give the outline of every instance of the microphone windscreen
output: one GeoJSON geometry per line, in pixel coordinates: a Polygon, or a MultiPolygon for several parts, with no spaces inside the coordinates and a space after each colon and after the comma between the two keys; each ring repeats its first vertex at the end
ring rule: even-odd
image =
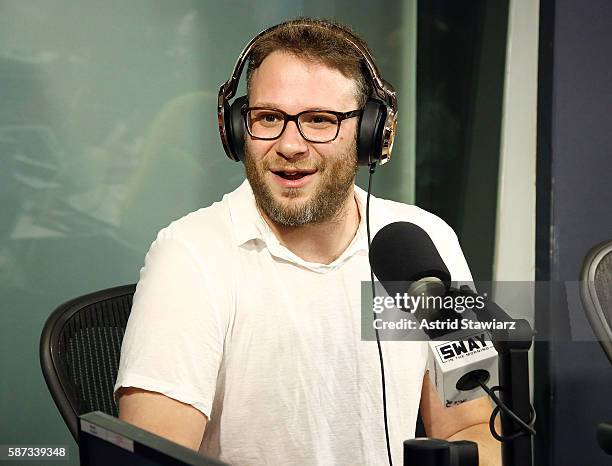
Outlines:
{"type": "Polygon", "coordinates": [[[383,227],[372,239],[369,255],[370,263],[373,271],[381,282],[401,281],[406,282],[413,282],[426,277],[436,277],[450,287],[451,276],[435,245],[428,234],[421,227],[409,222],[394,222],[383,227]]]}

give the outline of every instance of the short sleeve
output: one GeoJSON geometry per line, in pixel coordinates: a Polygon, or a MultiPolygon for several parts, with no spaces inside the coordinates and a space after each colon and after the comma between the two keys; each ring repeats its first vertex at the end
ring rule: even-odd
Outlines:
{"type": "Polygon", "coordinates": [[[188,243],[166,231],[162,230],[146,256],[134,297],[132,309],[122,346],[118,377],[114,388],[115,392],[121,387],[135,387],[161,393],[176,400],[193,406],[210,418],[212,405],[223,348],[225,330],[220,310],[211,285],[210,274],[202,260],[188,243]]]}

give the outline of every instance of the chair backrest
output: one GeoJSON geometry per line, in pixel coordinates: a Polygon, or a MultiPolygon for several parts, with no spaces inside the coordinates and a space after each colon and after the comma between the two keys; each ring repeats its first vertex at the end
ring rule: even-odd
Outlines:
{"type": "Polygon", "coordinates": [[[93,411],[100,411],[116,417],[119,412],[113,398],[113,387],[117,376],[121,345],[131,308],[136,285],[132,284],[99,291],[76,298],[61,305],[50,315],[42,331],[40,346],[40,357],[43,374],[52,396],[63,418],[76,441],[78,436],[78,416],[93,411]]]}
{"type": "Polygon", "coordinates": [[[588,319],[594,332],[611,363],[612,363],[612,239],[596,246],[590,250],[586,257],[582,268],[580,290],[582,302],[588,319]]]}

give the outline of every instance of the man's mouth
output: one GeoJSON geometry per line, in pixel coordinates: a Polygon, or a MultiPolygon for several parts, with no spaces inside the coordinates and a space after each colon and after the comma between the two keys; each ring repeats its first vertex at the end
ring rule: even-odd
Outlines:
{"type": "Polygon", "coordinates": [[[284,179],[289,180],[298,180],[304,177],[312,174],[316,172],[315,168],[310,170],[271,170],[274,174],[284,179]]]}

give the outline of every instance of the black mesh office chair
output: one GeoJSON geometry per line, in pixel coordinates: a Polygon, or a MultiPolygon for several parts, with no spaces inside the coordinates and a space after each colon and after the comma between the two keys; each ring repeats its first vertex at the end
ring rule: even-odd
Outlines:
{"type": "MultiPolygon", "coordinates": [[[[580,294],[584,309],[594,333],[608,358],[612,364],[612,239],[596,246],[590,250],[585,259],[581,274],[580,294]]],[[[612,422],[600,423],[597,430],[597,437],[600,447],[607,453],[612,455],[612,422]]]]}
{"type": "Polygon", "coordinates": [[[113,400],[113,388],[118,370],[121,345],[131,308],[136,284],[132,284],[99,291],[76,298],[61,305],[50,315],[43,329],[40,344],[40,358],[43,374],[52,396],[73,437],[77,440],[78,432],[78,416],[93,411],[100,411],[116,417],[119,411],[113,400]]]}

